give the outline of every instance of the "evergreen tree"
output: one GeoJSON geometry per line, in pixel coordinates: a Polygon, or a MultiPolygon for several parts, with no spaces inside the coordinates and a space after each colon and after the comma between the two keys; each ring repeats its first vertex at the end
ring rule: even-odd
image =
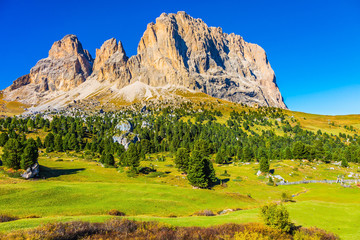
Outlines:
{"type": "Polygon", "coordinates": [[[221,149],[220,149],[217,154],[215,160],[216,163],[219,164],[225,164],[229,163],[229,158],[226,153],[225,150],[221,149]]]}
{"type": "Polygon", "coordinates": [[[286,147],[284,151],[284,159],[288,160],[292,159],[292,153],[290,147],[286,147]]]}
{"type": "Polygon", "coordinates": [[[9,139],[8,134],[7,134],[3,132],[3,133],[0,134],[0,146],[3,147],[9,139]]]}
{"type": "Polygon", "coordinates": [[[243,160],[248,162],[252,160],[253,158],[253,153],[251,149],[249,149],[251,148],[247,146],[243,148],[243,154],[242,158],[243,160]]]}
{"type": "Polygon", "coordinates": [[[349,167],[348,162],[346,159],[347,158],[342,158],[341,165],[343,167],[349,167]]]}
{"type": "Polygon", "coordinates": [[[306,156],[305,146],[301,141],[297,141],[294,145],[293,149],[292,153],[293,151],[293,157],[296,159],[302,159],[306,157],[305,154],[306,156]]]}
{"type": "Polygon", "coordinates": [[[16,169],[20,169],[20,165],[22,150],[22,146],[20,142],[16,139],[12,139],[12,138],[8,140],[4,147],[3,151],[2,160],[5,167],[16,169]]]}
{"type": "Polygon", "coordinates": [[[23,169],[26,169],[34,164],[38,161],[38,156],[39,156],[38,152],[38,148],[35,140],[31,138],[27,141],[26,147],[25,147],[21,157],[20,167],[23,169]]]}
{"type": "Polygon", "coordinates": [[[269,171],[270,165],[269,160],[263,157],[260,160],[260,171],[263,173],[268,173],[269,171]]]}
{"type": "Polygon", "coordinates": [[[61,152],[64,151],[63,144],[63,140],[61,135],[59,134],[57,135],[56,136],[54,142],[54,147],[55,151],[61,152]]]}
{"type": "Polygon", "coordinates": [[[190,158],[188,150],[185,148],[179,148],[176,153],[175,159],[175,163],[177,168],[182,171],[187,172],[189,165],[189,158],[190,158]]]}
{"type": "Polygon", "coordinates": [[[105,155],[105,158],[104,163],[110,166],[114,166],[115,164],[114,156],[110,153],[109,153],[105,155]]]}
{"type": "Polygon", "coordinates": [[[41,140],[39,136],[38,136],[36,140],[36,143],[38,148],[43,148],[43,145],[41,140]]]}
{"type": "Polygon", "coordinates": [[[45,138],[44,144],[47,152],[51,152],[54,151],[54,137],[53,133],[50,132],[45,138]]]}
{"type": "Polygon", "coordinates": [[[191,185],[201,188],[207,188],[209,187],[216,182],[216,178],[214,169],[212,164],[210,160],[201,153],[197,151],[193,151],[190,160],[189,164],[189,168],[187,177],[191,185]]]}
{"type": "Polygon", "coordinates": [[[31,119],[30,118],[27,122],[27,128],[31,130],[29,131],[33,131],[35,127],[34,121],[31,119]]]}
{"type": "Polygon", "coordinates": [[[140,166],[140,153],[138,152],[136,144],[130,144],[130,145],[127,151],[126,152],[126,165],[131,167],[133,170],[140,166]]]}
{"type": "Polygon", "coordinates": [[[205,156],[207,157],[208,156],[211,154],[211,150],[209,146],[210,145],[209,142],[203,139],[199,139],[199,140],[195,142],[194,146],[194,150],[199,152],[205,156]]]}

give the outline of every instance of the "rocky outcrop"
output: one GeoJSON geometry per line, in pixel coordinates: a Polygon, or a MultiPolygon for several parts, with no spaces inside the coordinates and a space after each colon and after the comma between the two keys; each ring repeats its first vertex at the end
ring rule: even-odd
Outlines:
{"type": "Polygon", "coordinates": [[[127,150],[130,144],[133,143],[140,141],[138,134],[135,134],[131,131],[133,131],[133,126],[129,121],[126,120],[119,122],[115,128],[116,134],[112,137],[114,142],[118,142],[119,144],[123,145],[126,150],[127,150]]]}
{"type": "Polygon", "coordinates": [[[61,40],[54,43],[49,52],[49,57],[42,59],[30,70],[30,73],[15,80],[12,86],[4,90],[5,99],[13,100],[17,100],[28,103],[35,104],[42,99],[41,97],[49,93],[61,91],[65,92],[75,88],[85,81],[87,77],[89,77],[92,72],[92,64],[93,60],[89,52],[83,49],[81,44],[75,35],[67,35],[61,40]]]}
{"type": "Polygon", "coordinates": [[[198,90],[215,97],[237,102],[286,108],[276,82],[275,75],[268,61],[265,51],[258,45],[245,42],[241,36],[223,33],[221,28],[208,27],[201,19],[194,19],[182,11],[175,14],[163,14],[153,23],[149,24],[139,44],[136,59],[140,59],[140,63],[133,66],[130,59],[129,66],[133,74],[132,81],[139,80],[152,86],[171,85],[180,85],[194,90],[198,90]]]}
{"type": "MultiPolygon", "coordinates": [[[[120,41],[117,43],[116,39],[113,38],[106,41],[101,47],[101,48],[96,50],[96,57],[93,68],[94,74],[98,80],[102,82],[106,80],[112,83],[120,79],[119,84],[120,82],[125,83],[129,83],[131,76],[129,69],[127,66],[128,57],[127,57],[124,49],[120,41]]],[[[127,84],[123,84],[119,87],[125,86],[127,84]]]]}
{"type": "Polygon", "coordinates": [[[163,14],[153,23],[149,24],[140,41],[138,48],[138,54],[128,59],[122,47],[121,42],[117,43],[115,39],[111,39],[105,42],[99,51],[97,49],[93,76],[101,81],[106,80],[117,83],[118,89],[137,81],[156,87],[169,85],[185,87],[194,90],[200,91],[215,97],[248,104],[257,104],[263,106],[270,106],[287,108],[276,84],[276,79],[265,52],[260,46],[245,42],[241,36],[223,33],[221,28],[208,27],[201,19],[195,19],[183,12],[179,12],[175,14],[163,14]]]}
{"type": "Polygon", "coordinates": [[[38,176],[38,175],[40,172],[40,167],[38,163],[35,163],[35,164],[26,169],[26,170],[22,175],[21,173],[21,177],[22,177],[26,179],[34,178],[34,177],[38,176]]]}
{"type": "MultiPolygon", "coordinates": [[[[35,92],[41,93],[61,91],[67,91],[79,85],[86,80],[93,81],[85,88],[89,91],[100,84],[104,86],[111,86],[108,93],[116,94],[117,89],[120,95],[121,89],[136,82],[141,82],[153,87],[175,86],[203,92],[211,96],[252,105],[270,106],[282,108],[287,108],[276,83],[276,79],[265,52],[260,46],[247,42],[239,35],[223,33],[222,28],[209,27],[200,19],[193,18],[184,12],[179,12],[175,14],[163,14],[153,23],[148,24],[138,46],[138,54],[128,58],[121,42],[112,38],[106,41],[96,52],[96,57],[93,67],[91,68],[92,59],[89,53],[83,49],[75,35],[69,35],[55,43],[49,53],[49,57],[40,61],[31,71],[29,75],[18,79],[4,92],[7,98],[13,100],[29,101],[25,94],[16,94],[23,89],[30,89],[30,85],[35,92]]],[[[48,96],[43,94],[38,97],[48,96]]]]}

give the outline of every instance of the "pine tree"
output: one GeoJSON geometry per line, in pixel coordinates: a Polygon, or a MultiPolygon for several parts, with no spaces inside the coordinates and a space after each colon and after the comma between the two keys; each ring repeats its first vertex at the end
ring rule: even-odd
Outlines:
{"type": "Polygon", "coordinates": [[[268,173],[269,171],[270,165],[269,160],[263,157],[260,160],[260,171],[263,173],[268,173]]]}
{"type": "Polygon", "coordinates": [[[104,163],[110,166],[114,166],[115,164],[114,156],[111,154],[109,153],[105,155],[105,158],[104,163]]]}
{"type": "Polygon", "coordinates": [[[297,141],[294,145],[293,149],[292,153],[293,151],[293,157],[296,159],[304,159],[302,158],[306,157],[305,146],[301,141],[297,141]]]}
{"type": "Polygon", "coordinates": [[[21,159],[20,166],[22,169],[26,169],[34,164],[38,161],[38,156],[39,156],[38,152],[38,148],[34,139],[30,138],[31,139],[28,139],[26,146],[21,156],[21,159]]]}
{"type": "Polygon", "coordinates": [[[288,160],[292,159],[292,153],[290,147],[286,147],[285,150],[284,155],[284,159],[288,160]]]}
{"type": "Polygon", "coordinates": [[[54,142],[54,147],[55,151],[62,152],[64,150],[63,147],[63,142],[62,137],[59,133],[58,135],[56,135],[54,142]]]}
{"type": "Polygon", "coordinates": [[[243,148],[243,158],[241,158],[245,161],[251,161],[253,158],[253,153],[251,149],[247,146],[243,148]]]}
{"type": "Polygon", "coordinates": [[[207,188],[209,187],[216,182],[216,178],[214,169],[212,164],[210,160],[201,153],[197,151],[193,151],[190,159],[189,166],[188,175],[187,177],[191,185],[201,188],[207,188]]]}
{"type": "Polygon", "coordinates": [[[225,164],[229,163],[229,158],[226,153],[224,149],[220,149],[217,154],[215,160],[216,163],[219,164],[225,164]]]}
{"type": "Polygon", "coordinates": [[[187,172],[189,164],[189,158],[190,158],[188,150],[185,148],[179,148],[176,153],[175,159],[175,163],[177,168],[182,171],[187,172]]]}
{"type": "Polygon", "coordinates": [[[199,152],[203,154],[203,156],[204,156],[208,157],[211,153],[211,150],[209,146],[210,145],[209,142],[203,139],[200,139],[196,141],[194,145],[194,150],[199,152]]]}
{"type": "Polygon", "coordinates": [[[0,139],[0,146],[3,147],[9,139],[8,134],[7,134],[3,132],[2,134],[1,132],[0,139]]]}
{"type": "Polygon", "coordinates": [[[50,132],[45,138],[44,144],[47,152],[51,152],[54,151],[54,137],[53,133],[50,132]]]}
{"type": "Polygon", "coordinates": [[[349,165],[348,164],[348,160],[347,162],[346,158],[343,158],[341,162],[341,166],[344,167],[348,167],[349,165]]]}
{"type": "Polygon", "coordinates": [[[35,127],[34,121],[31,119],[30,118],[27,122],[27,128],[31,130],[29,131],[33,131],[35,127]]]}
{"type": "Polygon", "coordinates": [[[20,142],[16,139],[12,139],[12,138],[8,140],[4,147],[3,151],[2,160],[5,167],[16,169],[20,169],[20,165],[22,150],[22,146],[20,142]]]}
{"type": "Polygon", "coordinates": [[[127,151],[126,152],[126,162],[127,166],[130,166],[134,171],[138,166],[139,168],[140,162],[140,153],[138,152],[136,144],[130,144],[130,145],[127,151]]]}
{"type": "Polygon", "coordinates": [[[36,140],[37,147],[39,148],[43,148],[43,144],[39,136],[38,136],[36,140]]]}

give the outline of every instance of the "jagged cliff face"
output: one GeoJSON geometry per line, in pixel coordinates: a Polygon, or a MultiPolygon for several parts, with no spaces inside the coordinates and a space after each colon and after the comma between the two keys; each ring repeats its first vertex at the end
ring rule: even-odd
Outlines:
{"type": "Polygon", "coordinates": [[[105,84],[111,84],[119,89],[138,81],[154,87],[169,86],[179,86],[203,92],[215,97],[221,98],[236,102],[286,108],[279,90],[275,81],[275,75],[268,61],[265,51],[258,45],[245,42],[241,36],[223,33],[221,28],[208,27],[201,19],[194,19],[182,11],[175,14],[163,14],[153,23],[149,23],[138,46],[138,54],[128,58],[121,43],[113,39],[107,40],[96,52],[96,58],[91,68],[92,59],[89,53],[83,50],[75,35],[69,35],[54,44],[49,53],[49,57],[39,61],[29,74],[22,77],[15,81],[13,85],[6,90],[8,94],[29,85],[34,85],[37,92],[56,91],[67,91],[90,79],[105,84]]]}

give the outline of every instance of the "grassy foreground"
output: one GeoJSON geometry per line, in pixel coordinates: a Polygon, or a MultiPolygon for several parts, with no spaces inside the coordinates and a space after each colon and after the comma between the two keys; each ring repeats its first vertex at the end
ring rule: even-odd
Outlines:
{"type": "MultiPolygon", "coordinates": [[[[231,223],[261,222],[258,207],[266,203],[280,201],[282,193],[289,195],[298,195],[293,198],[296,202],[286,204],[291,218],[296,224],[308,227],[315,226],[338,234],[343,239],[359,239],[360,231],[357,225],[360,219],[360,187],[345,188],[337,184],[314,184],[273,187],[266,185],[266,180],[256,175],[258,164],[235,164],[215,166],[217,176],[223,180],[223,184],[215,186],[213,190],[193,189],[187,182],[186,177],[181,175],[173,165],[171,154],[166,154],[166,162],[142,162],[142,166],[154,165],[158,171],[164,172],[164,176],[153,178],[143,175],[136,178],[130,178],[126,176],[125,169],[103,168],[98,163],[82,159],[80,155],[74,153],[59,155],[42,155],[39,161],[42,167],[42,179],[28,181],[9,177],[0,173],[0,212],[21,218],[13,222],[0,223],[0,232],[7,232],[15,230],[35,227],[45,223],[57,221],[65,222],[75,220],[102,222],[112,217],[107,212],[113,208],[126,213],[128,219],[162,222],[177,226],[208,226],[231,223]],[[227,209],[243,209],[212,217],[194,216],[195,212],[211,209],[214,213],[227,209]],[[230,176],[220,176],[226,170],[230,176]]],[[[325,164],[290,161],[272,161],[271,168],[278,174],[282,176],[288,181],[296,181],[302,179],[335,179],[340,174],[347,176],[351,172],[357,172],[358,166],[353,164],[346,169],[330,164],[325,164]]]]}

